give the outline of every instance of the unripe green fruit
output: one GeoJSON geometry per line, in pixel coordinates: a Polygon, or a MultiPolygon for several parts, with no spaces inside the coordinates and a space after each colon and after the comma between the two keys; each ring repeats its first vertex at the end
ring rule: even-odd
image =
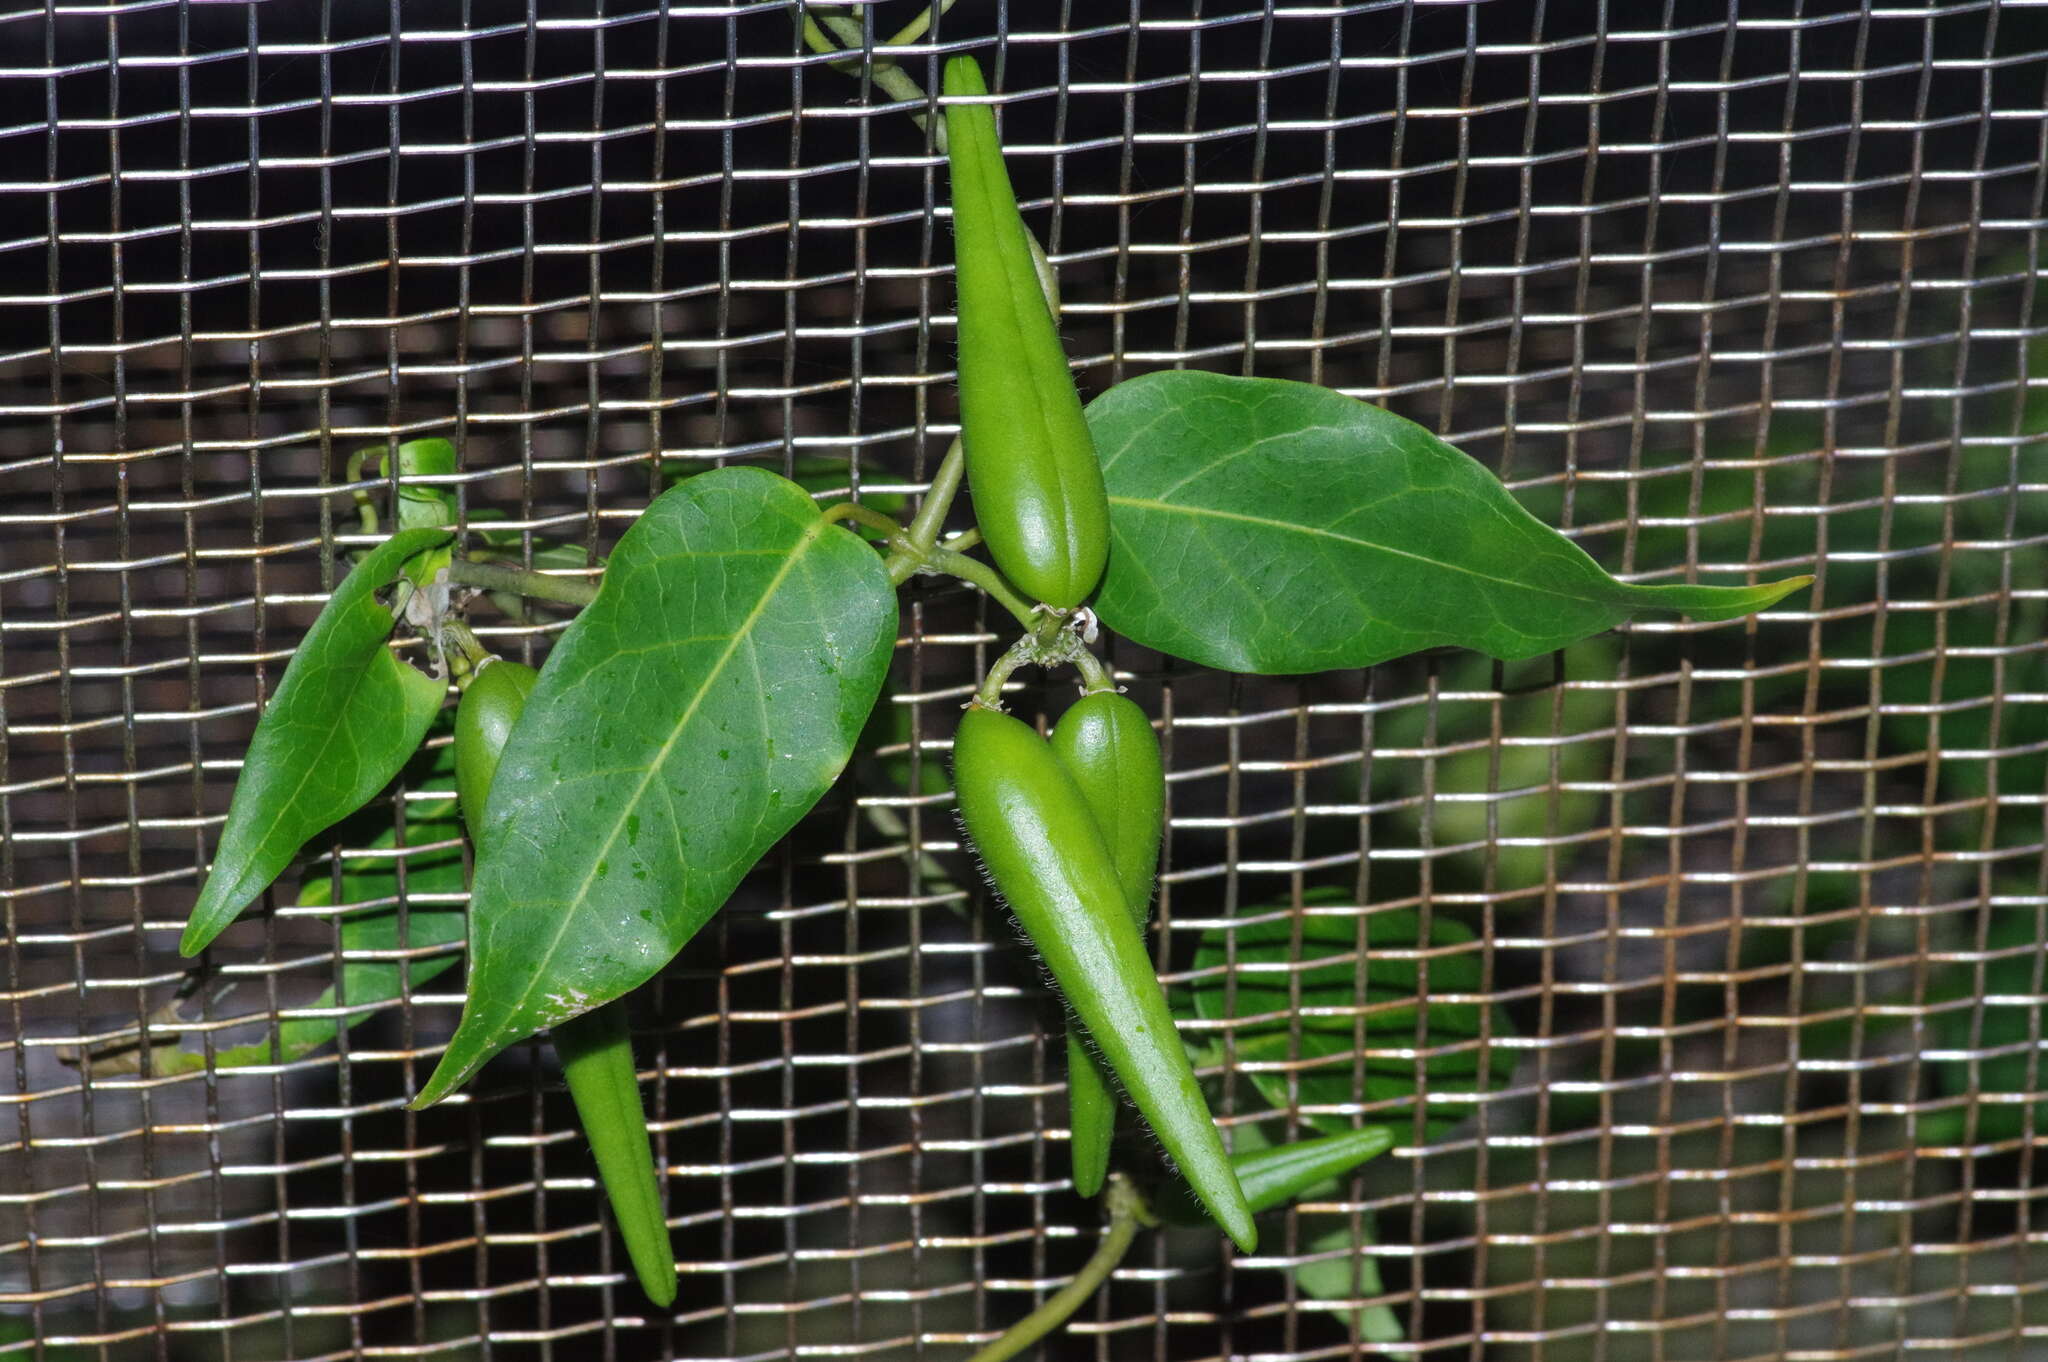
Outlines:
{"type": "Polygon", "coordinates": [[[997,889],[1004,895],[1064,994],[1187,1181],[1222,1228],[1248,1253],[1257,1246],[1253,1220],[1135,924],[1111,856],[1084,797],[1050,746],[1025,723],[978,705],[964,715],[955,739],[955,786],[963,821],[997,889]]]}
{"type": "MultiPolygon", "coordinates": [[[[1158,740],[1142,707],[1114,691],[1097,691],[1082,697],[1063,714],[1051,733],[1051,746],[1082,794],[1111,855],[1134,922],[1142,933],[1149,911],[1163,825],[1164,775],[1158,740]]],[[[1075,1026],[1069,1025],[1067,1046],[1072,1170],[1077,1193],[1096,1196],[1106,1179],[1119,1104],[1107,1075],[1075,1026]]]]}
{"type": "MultiPolygon", "coordinates": [[[[1393,1147],[1397,1140],[1393,1130],[1381,1125],[1235,1154],[1231,1160],[1251,1210],[1256,1214],[1282,1206],[1319,1184],[1342,1176],[1393,1147]]],[[[1163,1219],[1180,1224],[1200,1224],[1203,1210],[1185,1188],[1155,1199],[1154,1206],[1163,1219]]]]}
{"type": "Polygon", "coordinates": [[[462,814],[474,837],[480,832],[489,788],[508,738],[539,676],[532,667],[500,658],[486,663],[471,677],[458,705],[454,736],[458,798],[462,814]]]}
{"type": "MultiPolygon", "coordinates": [[[[956,248],[962,437],[977,523],[997,567],[1029,596],[1059,608],[1075,606],[1092,593],[1104,572],[1109,546],[1109,508],[1100,464],[1008,177],[989,104],[956,104],[945,109],[956,248]]],[[[955,57],[944,66],[944,94],[969,98],[989,94],[979,67],[971,57],[955,57]]]]}

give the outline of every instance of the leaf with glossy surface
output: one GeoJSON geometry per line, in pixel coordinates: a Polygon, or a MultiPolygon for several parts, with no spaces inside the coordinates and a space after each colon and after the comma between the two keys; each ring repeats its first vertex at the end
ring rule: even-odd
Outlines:
{"type": "Polygon", "coordinates": [[[1503,1012],[1466,999],[1481,995],[1484,983],[1475,935],[1464,924],[1439,913],[1432,917],[1426,946],[1420,946],[1420,920],[1412,910],[1369,913],[1315,911],[1297,916],[1290,914],[1205,931],[1195,958],[1197,977],[1190,990],[1193,1014],[1207,1021],[1235,1021],[1228,1054],[1274,1108],[1335,1108],[1303,1111],[1302,1119],[1333,1136],[1353,1130],[1352,1119],[1336,1110],[1363,1104],[1366,1121],[1390,1125],[1411,1118],[1419,1093],[1432,1135],[1470,1114],[1476,1098],[1507,1083],[1516,1053],[1505,1046],[1478,1044],[1482,1031],[1491,1041],[1516,1034],[1503,1012]]]}
{"type": "Polygon", "coordinates": [[[498,1051],[532,1033],[619,997],[657,973],[724,902],[745,873],[825,794],[845,764],[881,690],[896,637],[896,597],[875,550],[822,516],[796,484],[758,469],[734,467],[701,474],[660,496],[621,539],[596,600],[567,628],[548,660],[501,759],[477,838],[468,999],[457,1035],[416,1105],[443,1097],[498,1051]]]}
{"type": "Polygon", "coordinates": [[[397,533],[367,556],[344,578],[293,656],[251,739],[209,874],[179,945],[184,956],[198,953],[284,870],[308,839],[358,809],[386,785],[416,750],[446,693],[447,678],[430,676],[399,660],[386,646],[395,619],[375,594],[399,578],[408,560],[448,538],[443,529],[421,528],[397,533]]]}
{"type": "Polygon", "coordinates": [[[1806,577],[1755,587],[1623,584],[1610,576],[1576,545],[1528,513],[1485,467],[1410,421],[1330,390],[1293,382],[1170,370],[1118,384],[1087,408],[1111,502],[1112,556],[1094,609],[1106,625],[1145,646],[1215,668],[1278,675],[1368,665],[1436,646],[1464,646],[1507,661],[1536,656],[1613,627],[1642,610],[1679,611],[1707,621],[1732,619],[1764,609],[1811,580],[1806,577]]]}

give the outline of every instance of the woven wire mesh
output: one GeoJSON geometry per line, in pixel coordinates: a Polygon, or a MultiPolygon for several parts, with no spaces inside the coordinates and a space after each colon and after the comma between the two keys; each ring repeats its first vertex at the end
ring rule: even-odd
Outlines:
{"type": "MultiPolygon", "coordinates": [[[[1062,271],[1063,331],[1085,390],[1176,364],[1319,382],[1391,407],[1465,448],[1614,571],[1652,581],[1817,573],[1813,590],[1751,623],[1645,622],[1521,668],[1452,655],[1303,678],[1231,678],[1111,641],[1130,692],[1164,721],[1171,808],[1155,949],[1183,977],[1198,937],[1301,912],[1444,915],[1473,927],[1479,995],[1506,1022],[1453,1049],[1509,1054],[1512,1078],[1449,1132],[1423,1132],[1234,1256],[1209,1231],[1151,1234],[1048,1357],[1872,1358],[2048,1356],[2048,1251],[2039,1242],[2048,739],[2048,329],[2036,302],[2048,192],[2048,24],[2022,6],[1133,5],[1116,12],[967,1],[900,57],[927,90],[943,53],[974,50],[992,74],[1019,196],[1062,271]]],[[[955,427],[944,170],[905,104],[803,48],[791,7],[585,5],[43,5],[0,14],[0,442],[0,883],[7,935],[0,1141],[0,1357],[62,1358],[956,1356],[1025,1313],[1080,1265],[1100,1219],[1067,1185],[1057,1010],[957,844],[942,760],[959,702],[1008,632],[965,590],[914,586],[883,715],[846,780],[657,982],[634,1016],[683,1279],[672,1315],[636,1295],[546,1047],[520,1046],[453,1103],[405,1112],[459,1008],[458,971],[286,1064],[224,1065],[222,1052],[297,1019],[330,1018],[341,915],[279,887],[194,978],[174,951],[257,709],[357,538],[346,456],[426,434],[456,442],[463,516],[599,555],[674,474],[740,459],[816,472],[864,499],[916,497],[955,427]]],[[[1301,1049],[1217,1069],[1226,1127],[1281,1137],[1382,1112],[1362,1084],[1330,1098],[1301,1049]],[[1253,1090],[1258,1071],[1296,1078],[1275,1110],[1253,1090]]],[[[561,621],[481,613],[486,639],[537,661],[561,621]]],[[[1425,1054],[1361,1032],[1345,1066],[1425,1054]]],[[[914,12],[896,3],[859,13],[873,38],[914,12]]],[[[1057,681],[1019,694],[1017,712],[1058,711],[1057,681]]],[[[407,971],[459,949],[400,946],[407,971]]]]}

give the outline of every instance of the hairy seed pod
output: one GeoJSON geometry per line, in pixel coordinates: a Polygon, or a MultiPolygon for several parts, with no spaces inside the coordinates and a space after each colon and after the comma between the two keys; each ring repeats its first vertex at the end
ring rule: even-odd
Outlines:
{"type": "Polygon", "coordinates": [[[1021,721],[976,704],[963,717],[955,739],[955,787],[963,822],[998,890],[1003,894],[1064,995],[1180,1170],[1217,1223],[1248,1253],[1257,1246],[1253,1220],[1139,934],[1109,851],[1082,794],[1048,744],[1021,721]]]}

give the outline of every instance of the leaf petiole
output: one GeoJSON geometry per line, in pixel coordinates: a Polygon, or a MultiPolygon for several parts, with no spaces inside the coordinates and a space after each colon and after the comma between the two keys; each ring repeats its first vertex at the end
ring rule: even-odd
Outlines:
{"type": "Polygon", "coordinates": [[[926,570],[952,575],[979,587],[1004,607],[1028,629],[1036,629],[1038,622],[1035,613],[1036,607],[1020,593],[992,566],[951,549],[939,548],[930,553],[922,567],[926,570]]]}
{"type": "Polygon", "coordinates": [[[511,592],[525,597],[580,607],[587,606],[596,598],[598,586],[588,581],[538,572],[512,565],[457,559],[448,566],[448,580],[453,585],[467,586],[489,591],[511,592]]]}
{"type": "Polygon", "coordinates": [[[822,511],[822,519],[827,523],[850,520],[867,529],[886,537],[892,548],[901,551],[909,547],[905,529],[899,522],[886,514],[855,502],[847,501],[836,503],[822,511]]]}

